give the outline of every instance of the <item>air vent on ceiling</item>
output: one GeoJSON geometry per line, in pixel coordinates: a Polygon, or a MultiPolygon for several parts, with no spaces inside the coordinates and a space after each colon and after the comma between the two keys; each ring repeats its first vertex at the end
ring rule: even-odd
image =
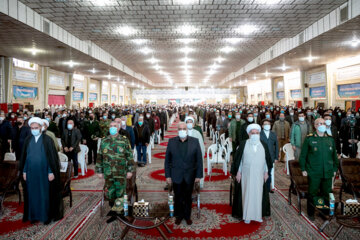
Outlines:
{"type": "Polygon", "coordinates": [[[304,32],[301,32],[299,35],[299,45],[304,43],[304,32]]]}
{"type": "Polygon", "coordinates": [[[44,20],[43,21],[43,32],[47,34],[50,34],[50,23],[44,20]]]}
{"type": "Polygon", "coordinates": [[[344,6],[340,7],[340,22],[342,23],[348,20],[349,17],[348,12],[348,6],[347,4],[344,6]]]}

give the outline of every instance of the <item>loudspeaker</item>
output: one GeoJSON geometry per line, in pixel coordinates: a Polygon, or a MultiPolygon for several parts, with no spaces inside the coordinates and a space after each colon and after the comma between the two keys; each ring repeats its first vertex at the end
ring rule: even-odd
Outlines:
{"type": "Polygon", "coordinates": [[[307,88],[308,88],[308,84],[306,83],[304,83],[304,87],[307,88]]]}
{"type": "Polygon", "coordinates": [[[308,101],[308,97],[304,97],[304,102],[307,103],[308,101]]]}
{"type": "Polygon", "coordinates": [[[188,87],[185,87],[185,91],[188,91],[188,87]]]}
{"type": "Polygon", "coordinates": [[[68,86],[67,85],[66,90],[69,91],[70,87],[68,86]]]}
{"type": "Polygon", "coordinates": [[[73,90],[74,92],[75,88],[73,85],[73,90]]]}

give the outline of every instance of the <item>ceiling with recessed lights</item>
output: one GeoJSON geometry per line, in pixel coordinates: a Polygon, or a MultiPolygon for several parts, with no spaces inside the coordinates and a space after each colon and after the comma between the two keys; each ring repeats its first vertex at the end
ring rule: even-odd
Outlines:
{"type": "Polygon", "coordinates": [[[347,0],[148,0],[144,1],[136,0],[19,0],[40,14],[82,40],[91,40],[136,72],[140,73],[159,86],[178,84],[183,85],[206,85],[210,83],[217,83],[230,73],[239,69],[277,42],[283,38],[292,37],[345,2],[347,0]]]}

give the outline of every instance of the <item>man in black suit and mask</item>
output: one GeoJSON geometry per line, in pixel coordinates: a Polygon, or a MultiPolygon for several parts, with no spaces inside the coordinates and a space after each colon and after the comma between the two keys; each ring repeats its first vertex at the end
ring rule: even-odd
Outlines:
{"type": "Polygon", "coordinates": [[[173,184],[175,199],[175,213],[176,219],[175,224],[179,225],[184,218],[189,226],[192,224],[191,215],[191,209],[192,201],[191,197],[194,185],[194,182],[200,182],[200,180],[203,176],[203,166],[200,145],[198,139],[188,136],[186,123],[180,122],[178,125],[178,134],[180,135],[169,140],[166,153],[165,164],[165,176],[168,184],[173,184]]]}

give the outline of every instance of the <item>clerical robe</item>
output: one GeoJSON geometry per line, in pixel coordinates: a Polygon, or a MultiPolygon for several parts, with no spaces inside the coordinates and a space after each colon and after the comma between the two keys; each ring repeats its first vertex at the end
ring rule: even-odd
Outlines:
{"type": "Polygon", "coordinates": [[[269,192],[266,184],[264,181],[264,169],[270,172],[272,167],[271,157],[268,149],[265,143],[261,141],[259,145],[257,146],[258,158],[252,169],[253,173],[250,173],[249,169],[243,169],[243,167],[248,168],[255,157],[253,147],[247,140],[241,141],[239,147],[237,148],[231,168],[231,173],[235,179],[233,201],[232,212],[232,216],[241,219],[248,216],[248,219],[243,220],[261,220],[259,219],[252,219],[253,216],[258,215],[256,211],[261,209],[261,216],[270,216],[270,209],[269,192]],[[236,180],[236,176],[240,166],[243,172],[240,184],[236,180]],[[243,196],[243,192],[242,188],[245,188],[245,194],[250,194],[247,196],[243,196]],[[260,158],[265,158],[265,169],[263,163],[260,158]],[[255,174],[258,176],[253,179],[250,176],[255,174]],[[259,189],[262,188],[262,193],[259,189]],[[257,189],[250,189],[255,187],[257,189]],[[252,183],[252,182],[254,182],[254,187],[252,183]],[[255,207],[256,209],[251,209],[255,207]],[[261,180],[260,176],[261,173],[261,180]]]}
{"type": "Polygon", "coordinates": [[[63,205],[61,184],[60,177],[60,162],[53,140],[45,134],[42,134],[36,141],[34,136],[29,136],[25,141],[20,163],[20,173],[26,173],[26,182],[22,178],[22,183],[24,194],[24,208],[23,221],[40,221],[44,223],[48,223],[53,220],[60,220],[63,216],[63,205]],[[53,173],[55,178],[51,183],[48,179],[48,173],[53,173]]]}

